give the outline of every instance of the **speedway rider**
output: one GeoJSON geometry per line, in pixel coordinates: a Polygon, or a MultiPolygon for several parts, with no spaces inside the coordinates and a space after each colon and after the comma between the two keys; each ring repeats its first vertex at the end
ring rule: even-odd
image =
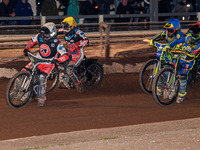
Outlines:
{"type": "Polygon", "coordinates": [[[159,41],[164,39],[169,43],[170,43],[176,40],[181,38],[184,35],[182,31],[181,33],[181,27],[180,23],[178,19],[171,19],[164,25],[163,29],[164,27],[165,30],[153,37],[152,40],[159,41]]]}
{"type": "MultiPolygon", "coordinates": [[[[54,64],[53,63],[63,63],[69,59],[69,57],[63,45],[57,38],[57,30],[55,24],[51,22],[47,23],[45,23],[41,28],[40,32],[34,37],[29,41],[25,49],[24,50],[24,54],[27,55],[27,54],[32,47],[37,44],[39,44],[39,54],[37,54],[38,59],[39,58],[43,58],[47,59],[52,60],[52,64],[46,63],[48,64],[40,64],[38,65],[39,73],[38,79],[39,83],[38,90],[38,104],[39,106],[43,106],[45,102],[46,98],[45,94],[46,90],[46,87],[47,77],[50,73],[53,68],[54,68],[54,64]],[[58,55],[60,55],[59,59],[58,56],[58,55]]],[[[24,69],[25,70],[29,70],[25,68],[30,68],[31,64],[30,62],[24,69]]]]}
{"type": "MultiPolygon", "coordinates": [[[[185,33],[181,32],[181,27],[180,23],[178,19],[171,19],[164,25],[163,29],[164,28],[165,30],[153,37],[151,41],[150,40],[150,45],[154,45],[155,44],[154,41],[157,41],[166,40],[166,41],[168,44],[166,44],[166,46],[171,43],[172,42],[173,42],[183,37],[185,33]]],[[[162,93],[161,87],[157,87],[157,94],[159,97],[162,93]]],[[[170,60],[166,54],[165,57],[164,55],[166,61],[168,62],[170,60]]],[[[158,55],[158,56],[162,54],[160,53],[156,55],[158,55]]],[[[177,47],[179,46],[178,44],[177,47]]],[[[161,84],[163,83],[158,83],[161,84]]]]}
{"type": "Polygon", "coordinates": [[[180,77],[180,86],[178,96],[176,100],[177,103],[182,103],[187,92],[186,91],[187,82],[188,78],[188,74],[189,72],[192,68],[194,64],[195,57],[200,50],[200,23],[194,23],[189,29],[185,36],[180,39],[177,40],[170,43],[169,46],[164,47],[167,48],[173,47],[179,44],[183,45],[180,48],[184,50],[188,50],[188,53],[181,57],[180,61],[181,67],[179,71],[180,77]]]}
{"type": "MultiPolygon", "coordinates": [[[[82,31],[77,28],[77,24],[74,18],[72,17],[66,17],[61,23],[62,28],[57,31],[61,33],[63,32],[67,47],[68,51],[68,55],[71,55],[72,57],[72,58],[67,68],[67,74],[69,75],[76,86],[77,92],[79,92],[79,93],[83,91],[83,87],[80,79],[76,71],[77,68],[82,61],[84,57],[84,53],[83,48],[89,44],[89,40],[88,39],[82,31]]],[[[66,87],[70,89],[70,87],[68,83],[67,84],[65,80],[62,81],[66,87]]]]}

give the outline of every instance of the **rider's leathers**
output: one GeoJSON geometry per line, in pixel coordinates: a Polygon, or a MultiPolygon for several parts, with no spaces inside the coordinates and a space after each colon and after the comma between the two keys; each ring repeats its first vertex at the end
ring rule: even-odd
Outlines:
{"type": "Polygon", "coordinates": [[[173,46],[179,45],[179,49],[188,50],[189,52],[182,56],[181,55],[180,61],[181,67],[179,71],[180,76],[180,87],[178,95],[184,97],[186,94],[186,89],[188,77],[189,70],[190,71],[193,67],[196,54],[200,51],[200,41],[195,43],[191,44],[191,36],[190,34],[186,34],[185,36],[177,40],[170,43],[169,46],[171,47],[175,47],[173,46]]]}
{"type": "MultiPolygon", "coordinates": [[[[65,49],[68,49],[68,55],[71,55],[72,57],[71,62],[70,60],[69,64],[67,68],[67,73],[71,78],[75,85],[79,85],[81,82],[81,81],[76,71],[76,69],[82,61],[84,57],[84,52],[83,48],[89,44],[89,40],[88,39],[82,31],[77,29],[78,28],[74,28],[72,32],[73,32],[72,34],[68,35],[65,34],[65,39],[67,48],[65,49]]],[[[61,28],[62,29],[58,29],[58,33],[61,33],[65,31],[61,28]]]]}
{"type": "MultiPolygon", "coordinates": [[[[26,49],[30,50],[34,45],[39,44],[39,54],[37,54],[38,59],[39,58],[43,58],[52,60],[53,59],[57,59],[61,64],[69,59],[69,57],[66,51],[66,50],[61,42],[56,38],[52,39],[48,41],[44,41],[41,33],[39,33],[29,41],[26,47],[26,49]],[[58,57],[59,56],[61,57],[58,57]]],[[[48,63],[44,64],[40,64],[39,63],[38,68],[40,72],[38,78],[39,83],[38,92],[38,99],[42,100],[46,100],[45,92],[46,88],[46,83],[47,77],[50,73],[53,68],[54,68],[54,64],[51,64],[48,63]]],[[[31,65],[31,63],[30,63],[24,68],[29,68],[31,65]]]]}
{"type": "Polygon", "coordinates": [[[153,37],[153,40],[159,41],[160,40],[166,39],[167,42],[170,43],[173,41],[174,41],[181,38],[181,36],[182,38],[184,34],[182,34],[184,33],[180,31],[178,32],[177,33],[175,36],[171,37],[168,36],[168,32],[169,31],[165,30],[164,31],[158,34],[153,37]]]}
{"type": "MultiPolygon", "coordinates": [[[[169,45],[170,43],[179,39],[183,37],[184,35],[184,33],[180,31],[178,32],[177,33],[175,36],[171,37],[168,36],[168,32],[169,31],[165,30],[164,31],[156,35],[152,38],[153,41],[157,41],[166,40],[166,41],[169,45]]],[[[170,61],[170,58],[166,55],[164,56],[166,61],[168,62],[169,59],[170,61]]],[[[157,54],[158,58],[161,54],[161,52],[158,51],[157,54]]]]}

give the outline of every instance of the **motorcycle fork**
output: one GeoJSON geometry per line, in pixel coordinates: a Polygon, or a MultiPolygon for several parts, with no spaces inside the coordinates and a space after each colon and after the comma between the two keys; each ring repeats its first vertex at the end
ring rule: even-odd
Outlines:
{"type": "Polygon", "coordinates": [[[161,68],[161,61],[158,61],[157,65],[154,66],[153,73],[154,73],[153,76],[155,76],[161,68]]]}

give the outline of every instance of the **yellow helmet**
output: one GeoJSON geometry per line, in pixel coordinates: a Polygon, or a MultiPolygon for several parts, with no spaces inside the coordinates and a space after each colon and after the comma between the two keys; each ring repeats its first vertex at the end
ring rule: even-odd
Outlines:
{"type": "Polygon", "coordinates": [[[73,28],[78,26],[77,25],[77,24],[74,18],[72,17],[68,17],[64,19],[61,23],[61,24],[63,28],[68,30],[73,28]]]}

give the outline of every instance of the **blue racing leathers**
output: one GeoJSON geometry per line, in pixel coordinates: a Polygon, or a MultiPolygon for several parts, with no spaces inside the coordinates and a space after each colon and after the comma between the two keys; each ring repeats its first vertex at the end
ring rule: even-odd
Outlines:
{"type": "MultiPolygon", "coordinates": [[[[170,43],[175,41],[183,37],[184,35],[184,33],[180,31],[175,35],[177,36],[170,37],[168,36],[167,31],[168,30],[164,30],[164,31],[158,34],[152,38],[153,41],[157,41],[166,40],[166,41],[169,45],[170,43]]],[[[162,51],[162,49],[165,47],[160,47],[159,46],[158,51],[156,56],[160,58],[162,51]]],[[[166,62],[169,63],[170,59],[166,54],[164,57],[166,62]]],[[[175,45],[178,46],[178,45],[179,44],[175,45]]]]}
{"type": "Polygon", "coordinates": [[[196,54],[200,51],[200,43],[191,44],[191,36],[192,35],[188,34],[183,37],[170,43],[169,46],[171,47],[175,47],[173,46],[179,45],[179,48],[184,50],[188,50],[188,53],[185,54],[181,56],[180,60],[180,64],[181,68],[179,69],[180,79],[180,87],[178,95],[181,96],[185,96],[186,94],[186,87],[188,78],[188,74],[189,72],[193,67],[196,54]]]}

